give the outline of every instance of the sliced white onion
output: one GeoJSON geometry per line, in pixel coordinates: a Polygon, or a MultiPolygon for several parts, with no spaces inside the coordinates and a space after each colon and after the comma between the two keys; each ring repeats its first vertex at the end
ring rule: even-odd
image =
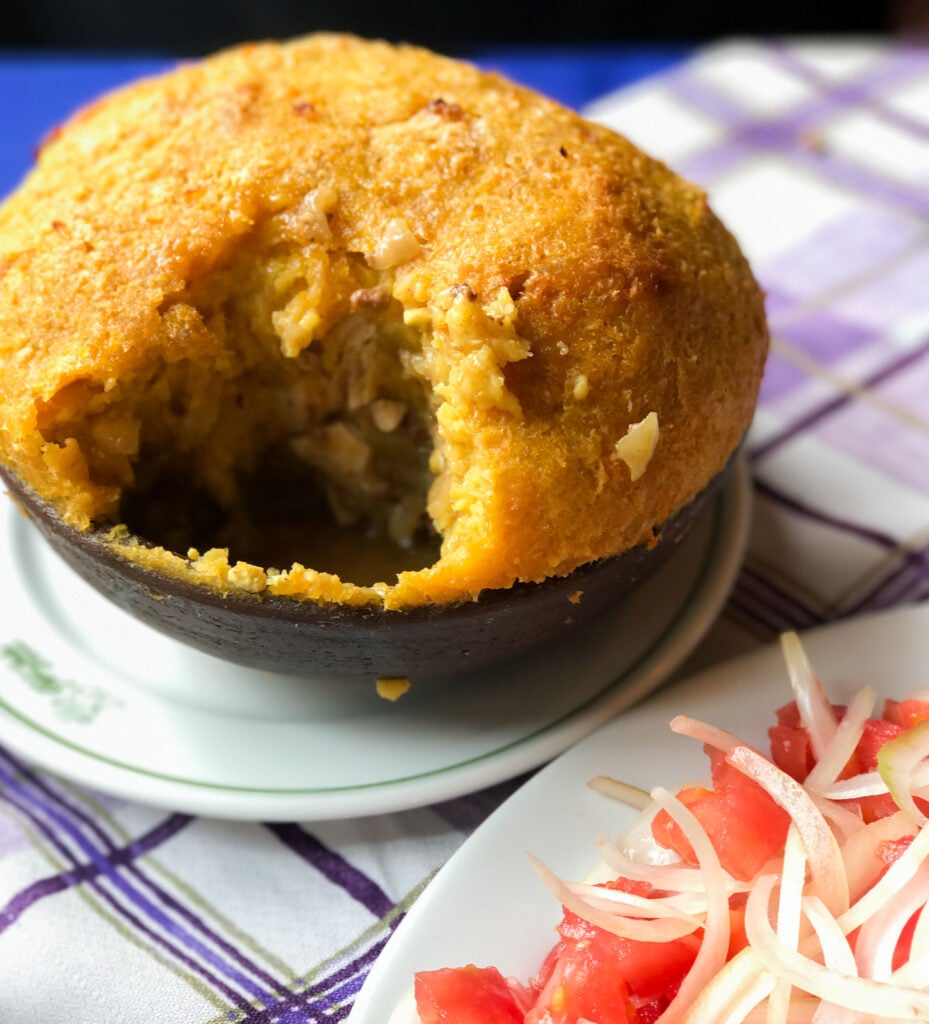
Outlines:
{"type": "Polygon", "coordinates": [[[658,787],[652,791],[652,797],[681,830],[692,849],[706,881],[706,913],[704,921],[703,936],[696,958],[681,983],[679,989],[659,1019],[659,1024],[677,1024],[697,995],[726,964],[730,934],[729,902],[726,875],[721,866],[715,849],[704,828],[691,811],[667,790],[658,787]]]}
{"type": "Polygon", "coordinates": [[[857,976],[859,972],[855,956],[845,934],[836,920],[817,897],[805,896],[802,901],[802,907],[804,914],[812,926],[819,942],[825,966],[840,973],[851,976],[857,976]]]}
{"type": "Polygon", "coordinates": [[[914,802],[912,790],[915,784],[915,770],[929,755],[929,720],[922,720],[896,738],[881,745],[877,755],[878,772],[893,799],[901,809],[910,815],[914,822],[921,826],[929,823],[929,819],[914,802]]]}
{"type": "Polygon", "coordinates": [[[862,737],[865,724],[872,712],[876,698],[874,691],[866,687],[856,693],[850,701],[845,715],[839,723],[831,740],[803,783],[807,789],[819,791],[836,780],[853,755],[862,737]]]}
{"type": "Polygon", "coordinates": [[[848,890],[844,864],[838,844],[827,822],[802,785],[767,759],[745,747],[737,747],[727,755],[727,761],[756,782],[788,813],[797,828],[806,851],[814,894],[819,896],[835,916],[848,908],[848,890]]]}
{"type": "Polygon", "coordinates": [[[812,748],[817,761],[821,758],[831,742],[837,728],[836,718],[819,679],[815,675],[796,632],[787,632],[781,636],[781,646],[801,721],[809,734],[812,748]]]}
{"type": "MultiPolygon", "coordinates": [[[[649,797],[649,802],[624,832],[621,838],[621,852],[627,857],[639,863],[662,865],[678,864],[682,863],[680,856],[673,850],[658,843],[653,832],[652,825],[658,810],[649,797]]],[[[620,848],[619,842],[616,846],[620,848]]]]}
{"type": "Polygon", "coordinates": [[[878,980],[889,980],[893,972],[893,958],[903,929],[912,916],[925,905],[929,896],[929,862],[924,862],[914,876],[861,927],[856,942],[856,957],[861,975],[878,980]]]}
{"type": "Polygon", "coordinates": [[[911,844],[901,853],[899,857],[862,897],[854,903],[838,920],[843,930],[847,934],[860,927],[868,920],[904,886],[916,873],[922,863],[929,855],[929,828],[923,828],[916,834],[911,844]]]}
{"type": "Polygon", "coordinates": [[[807,861],[801,837],[795,824],[791,823],[788,831],[782,863],[776,929],[778,936],[786,942],[795,946],[799,942],[803,892],[806,876],[806,867],[807,861]]]}
{"type": "Polygon", "coordinates": [[[770,900],[776,881],[776,876],[766,875],[757,880],[746,907],[746,932],[753,951],[773,975],[822,1000],[882,1019],[887,1018],[911,1021],[919,1021],[929,1016],[929,993],[878,981],[845,975],[813,960],[781,941],[771,927],[768,917],[770,900]]]}
{"type": "Polygon", "coordinates": [[[929,972],[929,956],[925,956],[917,960],[912,960],[900,966],[891,976],[891,982],[907,988],[926,989],[926,979],[929,972]]]}
{"type": "Polygon", "coordinates": [[[726,753],[738,746],[745,746],[744,742],[729,732],[689,716],[679,715],[672,719],[669,728],[674,732],[694,739],[713,748],[726,753]]]}
{"type": "Polygon", "coordinates": [[[713,977],[696,997],[681,1019],[682,1024],[734,1024],[741,1021],[769,995],[775,983],[775,979],[749,947],[745,948],[734,957],[713,977]]]}
{"type": "Polygon", "coordinates": [[[826,1002],[821,1002],[812,1015],[812,1024],[875,1024],[874,1018],[863,1014],[856,1010],[826,1002]]]}
{"type": "Polygon", "coordinates": [[[789,982],[777,980],[767,1000],[765,1019],[765,1024],[787,1024],[790,1019],[790,1009],[793,993],[793,989],[789,982]]]}
{"type": "Polygon", "coordinates": [[[831,824],[841,840],[845,841],[863,828],[865,824],[858,809],[853,810],[834,801],[829,800],[817,793],[810,793],[811,800],[826,820],[831,824]]]}
{"type": "Polygon", "coordinates": [[[888,793],[887,786],[876,770],[851,776],[845,779],[836,781],[821,790],[821,795],[831,800],[853,800],[869,796],[882,795],[888,793]]]}
{"type": "MultiPolygon", "coordinates": [[[[795,824],[791,822],[787,834],[783,859],[776,925],[777,934],[785,942],[794,946],[798,945],[802,910],[802,898],[806,875],[806,858],[802,842],[795,824]]],[[[766,1024],[785,1024],[789,1021],[792,987],[788,982],[778,980],[768,999],[766,1024]]]]}
{"type": "Polygon", "coordinates": [[[706,904],[705,897],[700,894],[684,894],[680,896],[649,898],[600,886],[566,882],[568,889],[585,900],[588,904],[622,916],[644,919],[669,918],[687,920],[696,928],[702,927],[706,904]]]}
{"type": "Polygon", "coordinates": [[[588,783],[589,788],[611,799],[640,811],[644,810],[649,806],[651,799],[647,791],[608,776],[594,776],[588,783]]]}
{"type": "MultiPolygon", "coordinates": [[[[815,1000],[807,996],[800,997],[795,994],[791,1002],[788,1019],[788,1024],[813,1024],[815,1016],[822,1004],[820,1000],[815,1000]]],[[[753,1009],[740,1019],[741,1024],[767,1024],[768,1020],[767,1014],[771,1001],[771,996],[766,1003],[753,1009]]]]}
{"type": "Polygon", "coordinates": [[[920,912],[913,934],[909,960],[895,971],[892,976],[892,980],[897,983],[917,987],[929,976],[929,904],[920,912]]]}
{"type": "Polygon", "coordinates": [[[689,922],[679,919],[642,920],[623,917],[607,909],[593,907],[586,900],[572,892],[568,885],[542,862],[530,854],[529,859],[541,880],[563,906],[598,927],[617,936],[645,942],[668,942],[692,934],[696,927],[689,922]]]}
{"type": "MultiPolygon", "coordinates": [[[[821,791],[824,797],[834,800],[845,800],[858,799],[862,797],[889,794],[889,789],[877,770],[866,773],[862,773],[834,783],[821,791]]],[[[915,768],[912,778],[912,789],[915,795],[929,798],[929,763],[922,763],[915,768]]]]}
{"type": "MultiPolygon", "coordinates": [[[[858,774],[845,779],[836,781],[822,790],[822,796],[832,800],[853,800],[868,796],[883,795],[889,792],[887,785],[877,770],[858,774]]],[[[911,785],[915,795],[926,796],[926,791],[929,786],[929,763],[923,763],[914,768],[911,785]]]]}
{"type": "MultiPolygon", "coordinates": [[[[656,889],[668,891],[701,893],[706,891],[706,879],[699,868],[684,865],[678,860],[673,864],[667,865],[636,862],[630,857],[613,841],[601,837],[597,845],[604,860],[617,875],[634,880],[646,881],[656,889]]],[[[721,868],[728,894],[747,892],[751,883],[736,880],[721,868]]]]}
{"type": "MultiPolygon", "coordinates": [[[[854,955],[848,941],[835,920],[816,897],[805,897],[803,901],[803,911],[813,927],[821,949],[825,966],[833,970],[853,976],[858,973],[854,955]]],[[[861,1018],[859,1011],[824,1001],[813,1016],[814,1024],[853,1024],[861,1018]]]]}
{"type": "Polygon", "coordinates": [[[893,814],[862,826],[858,831],[847,837],[842,847],[842,853],[848,880],[850,900],[854,903],[866,893],[885,869],[886,865],[877,854],[880,844],[884,842],[892,842],[915,833],[915,826],[901,810],[893,814]]]}

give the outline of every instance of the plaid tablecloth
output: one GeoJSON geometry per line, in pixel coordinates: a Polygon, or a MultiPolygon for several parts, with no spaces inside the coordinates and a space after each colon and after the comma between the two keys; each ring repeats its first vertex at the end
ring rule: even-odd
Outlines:
{"type": "MultiPolygon", "coordinates": [[[[774,342],[749,453],[756,490],[749,556],[722,618],[691,662],[705,664],[773,639],[779,632],[924,599],[929,593],[929,50],[873,44],[742,44],[714,46],[667,73],[598,102],[592,111],[708,189],[714,206],[739,236],[766,289],[774,342]]],[[[236,824],[171,814],[88,792],[0,750],[0,1020],[7,1024],[139,1024],[153,1022],[283,1024],[344,1020],[374,958],[434,873],[519,780],[438,806],[357,820],[265,825],[236,824]]]]}

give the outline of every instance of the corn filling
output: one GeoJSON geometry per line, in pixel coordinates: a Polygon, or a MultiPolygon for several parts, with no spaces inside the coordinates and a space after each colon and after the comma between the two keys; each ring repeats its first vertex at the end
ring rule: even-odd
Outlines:
{"type": "Polygon", "coordinates": [[[202,279],[161,312],[177,333],[189,334],[197,354],[155,360],[144,375],[95,389],[80,381],[63,388],[42,410],[39,427],[47,442],[84,460],[92,482],[120,493],[109,517],[122,535],[134,534],[191,562],[200,573],[220,573],[231,587],[256,593],[284,575],[296,563],[366,588],[438,559],[438,535],[426,510],[434,466],[435,402],[423,373],[422,331],[431,321],[427,310],[407,318],[392,291],[391,272],[371,268],[359,254],[283,245],[278,240],[294,219],[291,211],[264,226],[257,243],[278,242],[266,253],[247,246],[224,268],[202,279]]]}

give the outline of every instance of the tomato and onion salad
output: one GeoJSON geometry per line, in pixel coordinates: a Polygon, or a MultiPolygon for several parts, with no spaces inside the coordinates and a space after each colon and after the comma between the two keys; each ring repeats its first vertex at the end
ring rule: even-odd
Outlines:
{"type": "Polygon", "coordinates": [[[414,1004],[421,1024],[731,1024],[738,1022],[840,1024],[929,1019],[929,827],[929,691],[876,707],[875,692],[865,687],[843,707],[831,704],[795,633],[781,638],[794,699],[776,712],[766,755],[714,726],[683,716],[672,720],[672,730],[702,743],[711,763],[708,783],[648,793],[609,778],[591,780],[592,788],[639,809],[637,820],[620,841],[600,843],[606,881],[569,883],[532,858],[537,873],[563,906],[556,941],[535,976],[524,983],[502,975],[496,968],[471,965],[417,973],[414,1004]]]}

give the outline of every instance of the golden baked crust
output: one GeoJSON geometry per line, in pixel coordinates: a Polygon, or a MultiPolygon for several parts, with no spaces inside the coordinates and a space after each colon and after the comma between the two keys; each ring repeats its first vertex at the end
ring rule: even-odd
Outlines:
{"type": "MultiPolygon", "coordinates": [[[[760,293],[744,258],[699,191],[613,133],[509,81],[415,48],[321,34],[285,44],[247,45],[123,89],[81,111],[42,147],[35,170],[0,209],[0,460],[79,529],[120,522],[121,499],[154,453],[170,449],[220,504],[234,502],[237,471],[264,458],[269,444],[286,444],[318,467],[327,457],[369,468],[372,456],[359,416],[389,434],[408,408],[417,413],[415,445],[429,434],[429,513],[442,540],[441,556],[430,566],[364,587],[299,565],[287,572],[230,563],[223,552],[189,559],[128,544],[129,554],[160,569],[251,592],[399,607],[472,598],[482,590],[557,575],[653,539],[655,529],[718,474],[740,442],[752,417],[767,344],[760,293]],[[357,384],[358,372],[380,353],[390,366],[357,384]],[[350,359],[338,349],[357,342],[359,324],[365,342],[350,359]],[[344,424],[336,414],[346,403],[361,413],[344,424]]],[[[410,483],[367,479],[359,491],[393,494],[410,483]]]]}

